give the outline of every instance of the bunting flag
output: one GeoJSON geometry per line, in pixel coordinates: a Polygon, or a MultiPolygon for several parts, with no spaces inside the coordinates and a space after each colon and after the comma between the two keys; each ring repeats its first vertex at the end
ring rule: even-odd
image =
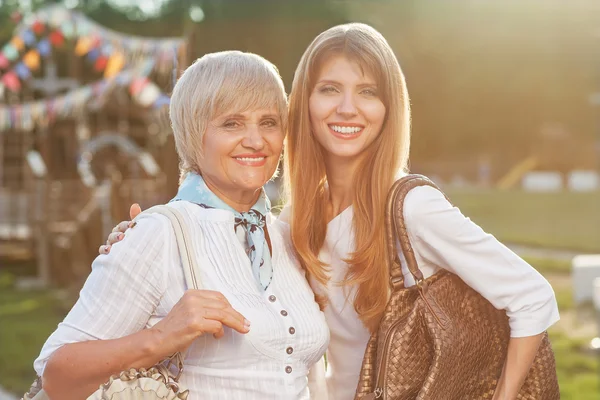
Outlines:
{"type": "MultiPolygon", "coordinates": [[[[0,105],[0,132],[10,129],[14,129],[27,131],[38,127],[47,126],[57,119],[72,118],[85,110],[88,103],[91,99],[109,101],[112,89],[119,87],[128,87],[132,95],[133,101],[143,107],[151,108],[154,112],[160,112],[163,107],[168,105],[170,101],[169,96],[161,92],[160,88],[146,77],[138,76],[139,71],[149,71],[148,64],[153,66],[154,60],[145,60],[135,69],[123,70],[109,79],[104,79],[98,82],[74,89],[65,94],[51,98],[14,105],[4,106],[0,105]]],[[[7,89],[17,93],[20,89],[21,83],[16,71],[10,71],[0,77],[0,92],[7,89]]],[[[22,62],[23,67],[28,68],[22,62]]]]}
{"type": "Polygon", "coordinates": [[[161,93],[160,89],[155,83],[149,82],[139,93],[136,97],[137,102],[144,107],[148,107],[155,103],[160,97],[161,93]]]}
{"type": "Polygon", "coordinates": [[[121,71],[125,64],[125,59],[122,53],[118,52],[112,54],[108,60],[106,67],[104,71],[104,78],[111,78],[117,75],[121,71]]]}
{"type": "Polygon", "coordinates": [[[11,71],[2,76],[1,80],[5,87],[13,92],[17,92],[21,89],[21,84],[19,79],[15,72],[11,71]]]}
{"type": "Polygon", "coordinates": [[[4,46],[2,53],[9,61],[13,61],[17,59],[19,55],[19,51],[10,43],[9,43],[4,46]]]}
{"type": "Polygon", "coordinates": [[[49,36],[49,40],[52,45],[56,47],[61,47],[64,43],[65,42],[65,38],[61,32],[57,30],[54,30],[49,36]]]}
{"type": "Polygon", "coordinates": [[[22,37],[16,36],[15,37],[14,36],[10,42],[10,44],[17,50],[15,51],[19,52],[25,47],[25,43],[23,39],[20,38],[22,37]]]}
{"type": "Polygon", "coordinates": [[[59,28],[63,35],[67,38],[73,38],[75,34],[75,30],[72,21],[68,20],[61,23],[59,28]]]}
{"type": "Polygon", "coordinates": [[[39,52],[41,56],[45,58],[49,56],[51,53],[51,47],[50,43],[48,39],[42,39],[37,45],[38,52],[39,52]]]}
{"type": "Polygon", "coordinates": [[[88,36],[83,36],[78,39],[78,40],[75,47],[75,54],[79,56],[82,56],[87,54],[92,48],[94,43],[92,38],[88,36]]]}
{"type": "MultiPolygon", "coordinates": [[[[51,55],[52,47],[62,47],[67,39],[76,37],[75,54],[86,57],[96,71],[103,74],[105,79],[115,77],[120,71],[138,64],[140,59],[152,58],[154,62],[151,68],[160,76],[167,76],[172,73],[176,59],[173,54],[181,56],[185,51],[185,41],[181,38],[146,38],[118,33],[100,25],[81,14],[57,5],[53,5],[41,9],[21,22],[14,37],[0,50],[0,71],[14,70],[20,79],[27,79],[40,68],[40,57],[46,58],[51,55]]],[[[147,75],[144,71],[140,71],[143,76],[147,75]]]]}
{"type": "Polygon", "coordinates": [[[94,64],[94,67],[96,71],[100,72],[104,71],[105,67],[106,67],[108,62],[108,58],[104,55],[99,55],[94,64]]]}
{"type": "Polygon", "coordinates": [[[42,21],[38,20],[37,20],[33,23],[32,28],[33,32],[37,35],[41,35],[45,30],[45,25],[42,21]]]}
{"type": "Polygon", "coordinates": [[[19,62],[15,67],[15,71],[19,78],[22,80],[28,79],[31,75],[31,71],[29,69],[23,62],[19,62]]]}
{"type": "Polygon", "coordinates": [[[10,62],[6,56],[2,53],[0,53],[0,69],[5,69],[9,67],[10,66],[10,62]]]}
{"type": "Polygon", "coordinates": [[[40,64],[40,55],[37,50],[33,49],[28,52],[27,52],[23,58],[23,63],[31,70],[36,70],[39,68],[40,64]]]}
{"type": "Polygon", "coordinates": [[[68,38],[76,39],[74,54],[86,57],[96,71],[103,74],[103,80],[77,89],[64,95],[40,101],[8,106],[0,106],[0,131],[16,128],[26,130],[32,129],[36,126],[47,125],[56,118],[71,117],[79,110],[83,110],[89,100],[103,97],[103,101],[109,101],[109,91],[118,86],[129,88],[133,101],[142,106],[160,110],[170,102],[169,96],[163,93],[157,85],[149,80],[148,76],[152,73],[160,75],[171,74],[178,55],[185,51],[184,40],[179,38],[153,39],[127,35],[115,32],[99,25],[81,14],[58,6],[51,6],[42,9],[22,22],[15,35],[0,51],[0,101],[6,91],[19,92],[23,81],[31,78],[33,72],[40,69],[41,59],[51,56],[53,47],[63,46],[68,38]]]}
{"type": "Polygon", "coordinates": [[[22,34],[22,38],[25,44],[29,47],[33,46],[35,44],[36,40],[36,35],[30,30],[25,30],[22,34]]]}
{"type": "Polygon", "coordinates": [[[89,61],[93,63],[96,61],[100,54],[100,49],[98,48],[93,48],[88,52],[86,57],[89,61]]]}
{"type": "MultiPolygon", "coordinates": [[[[109,45],[123,54],[126,60],[131,61],[141,56],[145,58],[153,56],[157,62],[157,70],[166,73],[172,65],[172,61],[170,55],[174,48],[180,52],[186,41],[181,37],[169,38],[152,38],[129,35],[117,32],[100,25],[79,12],[67,9],[60,5],[55,4],[40,9],[18,27],[19,36],[26,30],[32,31],[39,36],[48,31],[61,32],[62,36],[62,42],[55,37],[50,38],[52,45],[61,45],[65,38],[73,38],[76,34],[79,38],[88,37],[86,38],[97,37],[102,46],[109,45]]],[[[89,42],[84,42],[79,49],[80,55],[85,55],[89,49],[89,42]]]]}

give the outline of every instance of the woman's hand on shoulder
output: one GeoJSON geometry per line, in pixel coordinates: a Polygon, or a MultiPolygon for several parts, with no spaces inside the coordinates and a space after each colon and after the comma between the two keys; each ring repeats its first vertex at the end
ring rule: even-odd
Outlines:
{"type": "Polygon", "coordinates": [[[187,290],[182,297],[165,317],[150,329],[157,334],[158,342],[165,357],[175,353],[185,351],[200,335],[211,334],[217,339],[224,337],[224,325],[242,334],[249,333],[250,322],[234,309],[222,293],[208,290],[187,290]]]}
{"type": "Polygon", "coordinates": [[[105,244],[99,247],[99,254],[109,254],[112,245],[118,242],[124,238],[124,234],[126,230],[134,226],[134,224],[132,221],[135,217],[141,213],[141,208],[138,203],[133,203],[130,208],[130,216],[131,220],[128,221],[122,221],[114,227],[112,231],[109,235],[105,244]]]}

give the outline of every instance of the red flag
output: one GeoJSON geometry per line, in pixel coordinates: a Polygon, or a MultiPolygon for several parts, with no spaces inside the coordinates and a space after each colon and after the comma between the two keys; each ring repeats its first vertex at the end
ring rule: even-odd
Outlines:
{"type": "Polygon", "coordinates": [[[33,23],[32,28],[33,32],[39,35],[43,33],[45,29],[45,26],[41,21],[37,20],[33,23]]]}
{"type": "Polygon", "coordinates": [[[64,41],[65,40],[63,35],[60,31],[56,30],[49,35],[49,39],[52,45],[56,47],[59,47],[63,45],[64,41]]]}

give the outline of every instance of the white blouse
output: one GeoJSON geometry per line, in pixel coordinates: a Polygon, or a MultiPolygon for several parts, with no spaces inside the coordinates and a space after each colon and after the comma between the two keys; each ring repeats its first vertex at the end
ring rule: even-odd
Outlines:
{"type": "MultiPolygon", "coordinates": [[[[329,333],[323,314],[314,300],[314,295],[295,259],[288,243],[282,236],[277,225],[269,224],[269,233],[272,245],[273,280],[266,292],[260,291],[252,274],[250,262],[234,231],[234,218],[231,212],[214,209],[205,209],[188,202],[181,201],[169,204],[183,213],[194,241],[195,255],[199,261],[202,288],[222,292],[233,307],[251,322],[250,332],[244,335],[226,327],[224,338],[216,339],[211,335],[203,335],[193,343],[186,355],[182,384],[190,390],[190,399],[309,399],[308,369],[321,358],[328,345],[329,333]]],[[[174,234],[169,221],[165,216],[154,214],[141,218],[136,227],[127,231],[125,239],[112,247],[110,254],[98,256],[92,266],[92,271],[80,294],[80,298],[65,319],[47,341],[34,365],[40,377],[51,354],[64,344],[89,340],[119,338],[151,326],[166,316],[187,289],[174,234]]]]}
{"type": "MultiPolygon", "coordinates": [[[[404,215],[410,240],[420,269],[427,278],[443,266],[457,275],[492,303],[496,308],[507,310],[512,337],[532,336],[544,331],[559,319],[558,309],[553,290],[545,278],[528,264],[466,217],[446,200],[442,193],[432,187],[424,186],[411,190],[405,200],[404,215]]],[[[328,296],[329,302],[324,311],[331,337],[327,355],[327,387],[329,400],[349,400],[354,398],[365,348],[370,335],[360,320],[353,306],[357,288],[340,285],[348,271],[348,265],[344,261],[355,248],[352,227],[353,210],[350,206],[328,223],[325,242],[319,256],[322,261],[330,265],[330,280],[326,288],[312,281],[313,290],[328,296]]],[[[400,252],[406,286],[414,286],[414,281],[400,252]]],[[[280,218],[282,226],[289,217],[289,212],[284,209],[280,218]]]]}

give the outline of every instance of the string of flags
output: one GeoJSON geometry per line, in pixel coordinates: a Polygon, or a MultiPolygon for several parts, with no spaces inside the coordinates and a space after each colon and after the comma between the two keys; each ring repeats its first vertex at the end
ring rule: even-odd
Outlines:
{"type": "Polygon", "coordinates": [[[0,49],[0,96],[6,88],[13,92],[19,92],[22,86],[22,82],[30,78],[40,67],[42,60],[50,56],[53,48],[60,48],[69,40],[75,40],[74,52],[77,56],[84,57],[92,64],[94,69],[108,79],[113,77],[129,65],[153,57],[155,73],[163,75],[171,73],[173,66],[173,53],[180,54],[185,50],[184,40],[180,38],[154,39],[127,35],[113,31],[96,23],[80,13],[72,11],[58,5],[54,5],[42,9],[22,22],[16,31],[16,35],[0,49]]]}
{"type": "Polygon", "coordinates": [[[136,103],[144,107],[150,107],[158,111],[164,106],[169,104],[170,98],[152,81],[148,77],[153,68],[154,60],[147,60],[135,68],[119,72],[112,79],[106,79],[74,89],[63,95],[45,99],[12,105],[0,105],[0,131],[13,130],[30,131],[39,127],[45,127],[56,120],[72,118],[85,111],[87,104],[92,100],[102,99],[110,95],[111,90],[120,87],[127,87],[132,98],[136,103]]]}

